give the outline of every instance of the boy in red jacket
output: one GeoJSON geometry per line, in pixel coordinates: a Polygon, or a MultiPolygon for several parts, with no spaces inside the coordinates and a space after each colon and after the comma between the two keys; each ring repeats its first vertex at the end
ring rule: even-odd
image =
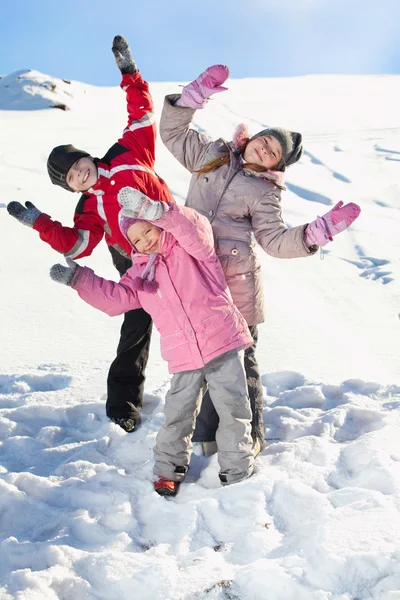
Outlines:
{"type": "MultiPolygon", "coordinates": [[[[48,172],[52,183],[72,192],[83,192],[75,210],[73,227],[65,227],[27,201],[24,206],[18,202],[12,202],[7,206],[8,212],[20,222],[38,231],[40,238],[66,257],[77,259],[90,255],[104,235],[114,264],[121,276],[131,267],[130,246],[120,231],[118,223],[118,193],[122,187],[131,186],[152,198],[156,197],[163,201],[175,202],[166,184],[154,171],[156,128],[152,100],[147,83],[142,78],[132,57],[127,40],[121,36],[115,36],[112,50],[122,75],[121,87],[127,94],[128,124],[121,137],[101,159],[93,158],[86,152],[71,145],[56,146],[50,153],[47,164],[48,172]]],[[[106,415],[127,431],[133,431],[138,420],[143,399],[144,373],[148,358],[152,323],[150,316],[142,309],[126,312],[116,357],[110,368],[107,381],[106,415]]]]}

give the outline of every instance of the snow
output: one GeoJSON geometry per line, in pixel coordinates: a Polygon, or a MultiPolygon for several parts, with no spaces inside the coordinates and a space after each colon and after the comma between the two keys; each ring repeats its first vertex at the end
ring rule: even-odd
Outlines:
{"type": "MultiPolygon", "coordinates": [[[[187,478],[175,499],[160,498],[152,489],[152,448],[163,417],[163,405],[170,378],[159,352],[159,338],[155,332],[148,366],[142,426],[130,435],[106,419],[104,408],[105,379],[118,341],[121,319],[107,317],[84,304],[72,291],[49,280],[48,270],[60,257],[31,231],[10,218],[5,207],[10,200],[29,201],[69,226],[77,198],[49,183],[45,166],[47,155],[56,144],[72,143],[100,157],[119,136],[125,124],[124,95],[118,88],[100,88],[77,82],[68,83],[33,71],[20,71],[0,79],[1,275],[2,280],[0,406],[0,600],[129,600],[398,600],[400,596],[400,463],[399,430],[400,387],[399,342],[400,314],[400,183],[400,119],[398,107],[400,76],[317,76],[293,78],[236,80],[195,117],[195,126],[213,136],[231,137],[238,122],[246,121],[253,133],[271,123],[303,131],[306,152],[299,165],[288,170],[288,190],[283,197],[283,215],[289,227],[310,221],[340,200],[358,202],[363,209],[359,219],[318,257],[285,261],[261,254],[268,319],[259,329],[258,357],[265,389],[264,408],[267,448],[257,459],[257,473],[247,481],[223,489],[219,483],[217,457],[204,458],[195,451],[187,478]],[[67,104],[68,111],[46,109],[56,103],[67,104]]],[[[168,182],[178,201],[183,204],[190,176],[158,142],[157,172],[168,182]]],[[[117,277],[104,243],[84,263],[110,279],[117,277]]],[[[159,118],[164,94],[179,91],[176,83],[151,84],[159,118]]]]}

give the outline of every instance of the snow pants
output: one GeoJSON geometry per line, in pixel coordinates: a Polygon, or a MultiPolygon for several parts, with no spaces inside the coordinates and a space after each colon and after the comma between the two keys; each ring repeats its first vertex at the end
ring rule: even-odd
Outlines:
{"type": "MultiPolygon", "coordinates": [[[[254,340],[254,344],[245,351],[244,360],[244,365],[252,415],[252,436],[253,440],[259,439],[262,448],[265,448],[263,413],[263,386],[261,380],[259,369],[255,354],[258,338],[258,331],[257,326],[249,326],[249,330],[254,340]]],[[[201,408],[197,418],[195,430],[193,436],[193,442],[201,442],[214,441],[218,427],[219,419],[218,413],[214,406],[212,397],[208,388],[203,397],[201,408]]]]}
{"type": "MultiPolygon", "coordinates": [[[[125,313],[120,335],[117,351],[117,355],[110,367],[107,380],[107,390],[106,413],[109,418],[132,418],[136,420],[139,416],[143,401],[145,370],[148,361],[152,326],[152,318],[142,309],[137,309],[125,313]]],[[[122,256],[113,248],[109,247],[114,265],[121,276],[132,266],[131,260],[122,256]]]]}
{"type": "Polygon", "coordinates": [[[219,417],[219,425],[216,432],[216,440],[218,448],[218,460],[221,472],[225,474],[227,483],[232,483],[244,478],[253,465],[254,459],[252,451],[251,424],[251,412],[247,389],[242,350],[235,350],[224,354],[210,362],[201,369],[183,372],[173,375],[171,387],[166,396],[165,407],[166,422],[158,432],[154,452],[155,460],[154,473],[169,480],[178,481],[182,480],[189,465],[192,447],[191,439],[194,430],[196,417],[200,407],[203,384],[207,382],[214,405],[219,417]]]}

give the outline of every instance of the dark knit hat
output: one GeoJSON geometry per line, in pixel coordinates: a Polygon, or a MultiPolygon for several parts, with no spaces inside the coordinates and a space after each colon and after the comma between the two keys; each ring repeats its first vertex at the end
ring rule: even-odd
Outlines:
{"type": "Polygon", "coordinates": [[[69,170],[76,161],[83,157],[90,156],[90,154],[82,150],[77,149],[73,145],[69,144],[70,145],[62,145],[54,148],[48,157],[47,166],[49,176],[53,184],[58,185],[69,191],[73,192],[73,191],[66,182],[66,177],[69,170]]]}
{"type": "Polygon", "coordinates": [[[274,169],[280,171],[285,171],[286,167],[295,163],[299,160],[303,153],[302,138],[301,134],[296,132],[292,132],[283,128],[268,128],[258,133],[252,137],[250,141],[261,136],[273,136],[280,142],[282,149],[282,159],[274,169]]]}

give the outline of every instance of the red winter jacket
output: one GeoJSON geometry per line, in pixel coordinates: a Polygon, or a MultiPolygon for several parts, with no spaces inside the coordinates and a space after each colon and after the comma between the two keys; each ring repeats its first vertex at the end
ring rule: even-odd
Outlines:
{"type": "Polygon", "coordinates": [[[174,202],[172,195],[164,181],[154,172],[156,129],[152,99],[147,84],[139,73],[122,75],[121,87],[127,95],[128,124],[117,144],[113,145],[102,159],[94,159],[98,169],[98,179],[95,185],[82,195],[75,210],[74,227],[66,227],[43,212],[35,222],[33,228],[39,232],[40,238],[56,250],[71,258],[78,259],[91,254],[104,235],[107,244],[120,252],[124,256],[130,257],[131,246],[119,230],[118,221],[119,206],[117,197],[120,189],[127,186],[138,189],[153,199],[174,202]]]}

